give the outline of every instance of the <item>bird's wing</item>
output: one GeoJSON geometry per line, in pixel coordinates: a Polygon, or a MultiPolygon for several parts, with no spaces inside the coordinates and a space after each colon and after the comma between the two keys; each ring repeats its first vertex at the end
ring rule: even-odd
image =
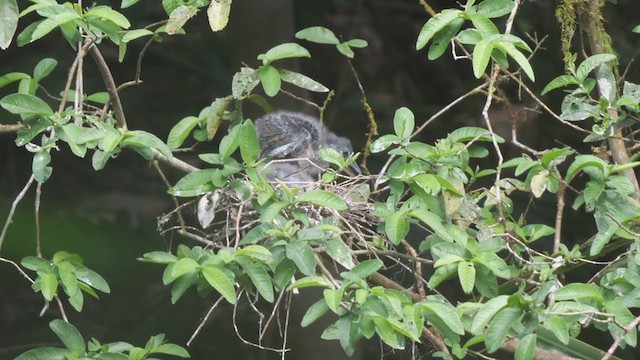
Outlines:
{"type": "Polygon", "coordinates": [[[276,159],[307,157],[313,156],[313,135],[317,139],[318,133],[313,134],[314,128],[310,128],[306,120],[289,113],[271,113],[257,120],[255,125],[259,138],[261,146],[261,157],[276,159]]]}

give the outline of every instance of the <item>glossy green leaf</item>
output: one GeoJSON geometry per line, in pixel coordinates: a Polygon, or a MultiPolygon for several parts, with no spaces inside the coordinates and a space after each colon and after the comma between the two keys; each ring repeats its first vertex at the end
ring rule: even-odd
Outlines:
{"type": "Polygon", "coordinates": [[[484,15],[488,18],[494,18],[501,17],[505,15],[509,14],[514,6],[513,0],[484,0],[473,8],[473,12],[484,15]]]}
{"type": "Polygon", "coordinates": [[[371,275],[381,269],[384,264],[381,260],[377,259],[373,259],[369,260],[366,260],[359,263],[352,269],[351,268],[350,273],[355,275],[361,278],[365,278],[371,275]]]}
{"type": "Polygon", "coordinates": [[[61,281],[65,291],[69,297],[73,297],[78,290],[78,281],[76,275],[75,267],[69,262],[63,261],[57,266],[61,281]]]}
{"type": "Polygon", "coordinates": [[[151,31],[146,29],[136,29],[125,32],[122,38],[122,42],[127,43],[134,40],[145,36],[154,35],[154,32],[151,31]]]}
{"type": "Polygon", "coordinates": [[[395,245],[399,245],[402,240],[404,240],[409,231],[410,226],[409,221],[405,212],[398,211],[392,213],[386,217],[385,224],[385,233],[390,241],[395,245]]]}
{"type": "Polygon", "coordinates": [[[174,158],[173,157],[170,148],[160,139],[155,135],[141,130],[136,130],[132,131],[128,131],[121,142],[122,146],[136,146],[146,148],[153,148],[159,151],[163,155],[170,159],[174,158]]]}
{"type": "Polygon", "coordinates": [[[204,277],[208,283],[226,299],[229,303],[234,304],[236,303],[236,291],[234,287],[233,278],[232,273],[228,272],[221,268],[216,266],[204,266],[201,270],[204,277]]]}
{"type": "Polygon", "coordinates": [[[49,347],[37,347],[39,348],[32,349],[28,351],[23,353],[13,360],[40,360],[44,359],[51,360],[67,360],[70,355],[69,351],[66,349],[55,348],[49,347]]]}
{"type": "Polygon", "coordinates": [[[267,272],[264,265],[256,263],[250,262],[242,262],[241,264],[244,269],[254,285],[262,297],[269,303],[273,303],[274,299],[274,293],[271,278],[267,272]]]}
{"type": "Polygon", "coordinates": [[[1,106],[8,111],[14,114],[18,114],[24,116],[40,115],[45,116],[52,115],[53,111],[49,105],[41,99],[33,95],[21,94],[10,94],[0,100],[0,106],[1,106]]]}
{"type": "Polygon", "coordinates": [[[261,83],[264,91],[267,96],[272,97],[278,94],[280,90],[281,86],[281,78],[277,68],[270,65],[263,65],[258,69],[259,77],[261,83]]]}
{"type": "Polygon", "coordinates": [[[287,291],[292,291],[290,290],[309,287],[323,287],[332,289],[336,289],[335,288],[334,284],[329,280],[322,276],[317,276],[308,276],[297,280],[292,284],[287,287],[287,291]]]}
{"type": "Polygon", "coordinates": [[[277,60],[286,58],[307,57],[311,57],[311,56],[307,49],[298,44],[294,43],[284,43],[274,47],[269,50],[264,54],[260,54],[258,57],[259,60],[262,60],[265,65],[277,60]]]}
{"type": "Polygon", "coordinates": [[[193,129],[200,121],[197,117],[189,116],[179,121],[171,130],[168,136],[167,142],[167,146],[171,149],[176,149],[180,147],[193,129]]]}
{"type": "Polygon", "coordinates": [[[63,12],[49,17],[38,24],[33,31],[28,41],[31,42],[35,41],[43,37],[53,30],[68,22],[78,19],[80,19],[80,15],[73,11],[63,12]]]}
{"type": "Polygon", "coordinates": [[[324,299],[321,299],[309,307],[302,319],[301,324],[302,327],[306,327],[314,322],[325,314],[329,309],[324,299]]]}
{"type": "Polygon", "coordinates": [[[451,42],[453,37],[457,35],[461,27],[464,22],[464,18],[457,18],[452,21],[443,29],[436,34],[433,38],[432,44],[429,48],[428,53],[428,60],[434,60],[440,57],[446,50],[451,42]]]}
{"type": "Polygon", "coordinates": [[[394,115],[394,130],[396,135],[403,140],[409,138],[413,132],[415,125],[415,117],[411,110],[405,107],[400,107],[402,108],[397,109],[394,115]]]}
{"type": "Polygon", "coordinates": [[[68,350],[75,353],[84,353],[85,349],[85,342],[80,333],[74,326],[67,322],[62,320],[57,319],[50,322],[49,326],[51,329],[58,337],[61,340],[68,350]]]}
{"type": "Polygon", "coordinates": [[[501,295],[494,298],[488,300],[476,314],[474,318],[470,329],[472,334],[476,334],[477,335],[481,334],[484,328],[499,311],[506,306],[507,306],[508,296],[504,295],[501,295]]]}
{"type": "Polygon", "coordinates": [[[289,243],[285,246],[287,258],[293,261],[301,272],[306,275],[310,276],[315,274],[316,264],[315,255],[312,248],[309,245],[302,241],[293,241],[289,243]]]}
{"type": "Polygon", "coordinates": [[[604,63],[615,60],[617,57],[612,54],[596,54],[589,57],[582,62],[578,67],[576,71],[576,77],[582,81],[586,78],[588,74],[598,66],[604,63]]]}
{"type": "Polygon", "coordinates": [[[41,291],[45,299],[51,302],[56,294],[58,285],[58,281],[57,277],[53,274],[49,273],[42,273],[40,276],[41,291]]]}
{"type": "Polygon", "coordinates": [[[96,272],[82,265],[75,264],[77,279],[83,283],[92,287],[102,292],[106,293],[110,293],[110,288],[108,284],[104,278],[96,272]]]}
{"type": "Polygon", "coordinates": [[[332,31],[324,27],[318,26],[314,26],[299,31],[295,34],[295,38],[307,40],[311,42],[322,44],[332,44],[336,45],[340,43],[338,39],[332,31]]]}
{"type": "Polygon", "coordinates": [[[174,279],[179,277],[185,274],[190,272],[195,271],[200,268],[200,264],[191,258],[182,258],[176,262],[172,268],[171,274],[174,279]]]}
{"type": "Polygon", "coordinates": [[[12,72],[6,74],[2,76],[0,76],[0,88],[1,88],[13,82],[31,78],[29,74],[18,72],[12,72]]]}
{"type": "Polygon", "coordinates": [[[419,34],[416,44],[416,50],[419,50],[425,47],[430,40],[440,31],[444,28],[451,22],[457,18],[461,17],[463,15],[462,11],[455,9],[446,9],[441,12],[437,14],[426,22],[419,34]]]}
{"type": "Polygon", "coordinates": [[[496,44],[490,41],[485,40],[478,42],[475,47],[474,46],[472,64],[473,68],[474,76],[479,79],[484,73],[488,65],[491,58],[491,54],[495,45],[496,44]]]}
{"type": "Polygon", "coordinates": [[[301,203],[309,203],[329,208],[336,210],[341,211],[347,210],[348,206],[339,196],[331,192],[324,190],[311,190],[303,192],[296,197],[296,202],[301,203]]]}
{"type": "Polygon", "coordinates": [[[341,265],[347,269],[351,269],[355,266],[352,255],[348,246],[339,238],[334,238],[327,241],[325,245],[327,254],[341,265]]]}
{"type": "Polygon", "coordinates": [[[507,307],[498,312],[491,321],[485,335],[485,343],[487,352],[492,353],[499,349],[509,330],[515,325],[517,320],[522,316],[523,310],[520,308],[507,307]]]}
{"type": "Polygon", "coordinates": [[[347,57],[351,59],[354,58],[355,54],[353,50],[345,43],[341,43],[336,46],[336,47],[338,51],[347,57]]]}
{"type": "Polygon", "coordinates": [[[108,6],[96,6],[84,14],[85,17],[96,17],[104,20],[109,21],[118,26],[127,30],[131,25],[128,19],[122,14],[108,6]]]}
{"type": "Polygon", "coordinates": [[[557,290],[554,294],[555,301],[570,300],[589,299],[593,299],[599,302],[603,301],[601,290],[598,286],[592,284],[576,283],[570,283],[557,290]]]}
{"type": "Polygon", "coordinates": [[[58,63],[55,59],[49,58],[44,59],[40,60],[34,69],[33,79],[38,82],[50,74],[54,70],[58,63]]]}
{"type": "Polygon", "coordinates": [[[529,78],[531,81],[535,82],[535,75],[530,63],[526,56],[523,55],[513,44],[505,42],[496,42],[495,45],[498,48],[503,50],[512,58],[513,58],[529,78]]]}
{"type": "Polygon", "coordinates": [[[246,121],[242,126],[239,133],[238,139],[240,150],[241,156],[244,162],[249,165],[254,164],[257,160],[260,154],[260,145],[255,127],[251,121],[246,121]]]}
{"type": "Polygon", "coordinates": [[[541,94],[543,95],[552,90],[570,85],[576,85],[580,84],[579,80],[575,76],[571,75],[562,75],[555,78],[549,83],[546,85],[541,94]]]}
{"type": "Polygon", "coordinates": [[[429,311],[435,316],[439,317],[442,321],[450,330],[459,335],[463,335],[465,331],[464,332],[464,327],[462,322],[456,311],[455,307],[449,304],[436,301],[426,301],[420,304],[423,311],[429,311]]]}
{"type": "Polygon", "coordinates": [[[535,352],[536,346],[537,338],[536,334],[529,334],[521,339],[514,355],[514,360],[533,360],[535,352]]]}

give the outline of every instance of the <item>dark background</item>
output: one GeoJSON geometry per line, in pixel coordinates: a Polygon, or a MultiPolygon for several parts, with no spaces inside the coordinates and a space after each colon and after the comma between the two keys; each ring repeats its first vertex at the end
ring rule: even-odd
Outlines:
{"type": "MultiPolygon", "coordinates": [[[[311,52],[313,58],[281,63],[284,67],[304,73],[337,92],[324,117],[330,128],[351,139],[356,149],[362,149],[366,140],[367,124],[358,87],[343,56],[333,48],[295,40],[295,31],[318,24],[329,28],[344,39],[361,38],[368,41],[369,47],[356,50],[354,64],[376,116],[381,134],[392,132],[393,112],[403,105],[414,111],[418,125],[447,104],[481,82],[473,77],[469,60],[452,61],[450,50],[438,61],[427,61],[426,50],[415,51],[415,38],[428,17],[417,1],[235,0],[228,29],[218,33],[210,32],[204,10],[187,24],[185,36],[164,36],[164,41],[153,45],[143,59],[142,84],[125,90],[121,94],[129,128],[149,131],[164,139],[173,125],[184,116],[196,115],[215,98],[229,95],[232,77],[243,62],[256,68],[257,55],[282,42],[299,42],[311,52]]],[[[87,339],[93,336],[103,342],[121,340],[142,346],[151,334],[164,331],[171,342],[184,344],[215,299],[201,299],[191,290],[174,307],[170,303],[170,289],[161,284],[162,266],[141,263],[135,259],[148,251],[175,248],[174,239],[156,234],[156,217],[173,208],[165,187],[151,166],[133,152],[124,152],[99,173],[92,170],[89,158],[79,160],[64,147],[53,153],[54,174],[42,189],[41,226],[44,257],[51,257],[58,249],[80,254],[87,265],[105,277],[113,290],[98,301],[87,297],[82,314],[66,306],[71,321],[87,339]]],[[[43,300],[10,264],[0,263],[0,359],[10,359],[33,346],[58,346],[47,322],[60,317],[55,305],[39,318],[43,300]]],[[[553,1],[525,1],[514,26],[515,35],[550,35],[532,61],[538,81],[531,88],[538,92],[554,77],[563,73],[553,1]]],[[[189,351],[194,359],[264,359],[278,356],[241,344],[231,325],[231,305],[220,305],[189,351]]],[[[0,54],[0,74],[15,71],[30,72],[43,56],[58,59],[59,67],[41,84],[54,94],[63,88],[66,72],[76,55],[59,34],[51,34],[32,45],[19,49],[15,45],[0,54]]],[[[346,358],[337,342],[318,339],[327,322],[301,329],[298,322],[315,295],[305,291],[295,298],[288,346],[294,349],[288,359],[346,358]]],[[[22,148],[15,148],[14,135],[0,135],[0,219],[5,219],[11,203],[30,175],[31,155],[22,148]]],[[[545,115],[531,112],[521,127],[521,141],[537,149],[567,144],[589,152],[578,136],[545,115]]],[[[623,0],[608,8],[608,28],[624,67],[637,50],[640,36],[629,31],[640,22],[633,0],[623,0]]],[[[1,252],[3,257],[17,261],[36,252],[32,190],[20,205],[1,252]]],[[[480,112],[485,98],[479,94],[455,108],[428,127],[421,140],[431,143],[461,125],[483,126],[480,112]]],[[[117,63],[117,47],[107,44],[100,46],[118,84],[134,78],[135,64],[144,40],[131,42],[124,63],[117,63]]],[[[144,0],[132,8],[123,10],[136,29],[167,17],[158,1],[144,0]]],[[[372,340],[361,347],[353,358],[379,358],[381,353],[392,358],[429,356],[424,347],[400,355],[372,340]]],[[[246,306],[241,306],[239,324],[243,336],[253,341],[256,337],[256,315],[246,306]]],[[[105,91],[90,56],[85,61],[86,93],[105,91]]],[[[273,107],[313,112],[302,103],[280,93],[272,102],[273,107]]],[[[550,196],[547,209],[542,201],[532,212],[537,221],[552,223],[554,200],[550,196]]],[[[567,240],[579,242],[595,228],[582,225],[564,227],[567,240]]],[[[511,127],[500,105],[491,108],[498,133],[507,134],[511,127]]],[[[307,93],[285,85],[286,89],[321,105],[326,95],[307,93]]],[[[522,107],[533,105],[529,98],[517,99],[518,88],[507,86],[513,102],[522,107]]],[[[596,337],[584,339],[603,348],[610,343],[609,334],[597,333],[596,337]]],[[[560,90],[544,98],[553,109],[559,109],[560,90]]],[[[262,113],[256,105],[247,104],[245,115],[256,117],[262,113]]],[[[373,156],[368,168],[378,170],[385,158],[373,156]]],[[[449,1],[429,2],[437,11],[454,3],[449,1]]],[[[4,111],[0,113],[1,123],[13,123],[17,120],[4,111]]],[[[37,15],[20,19],[20,29],[37,19],[37,15]]],[[[15,91],[15,84],[0,90],[1,97],[15,91]]],[[[515,156],[521,151],[507,144],[504,151],[515,156]]],[[[640,82],[637,70],[627,75],[629,81],[640,82]]],[[[280,343],[276,333],[268,345],[278,347],[280,343]]],[[[192,155],[182,157],[201,167],[192,155]]],[[[214,148],[216,144],[206,144],[198,149],[214,148]]],[[[119,1],[110,1],[112,6],[119,10],[119,1]]],[[[180,175],[168,172],[173,182],[180,175]]],[[[18,1],[22,10],[30,3],[18,1]]]]}

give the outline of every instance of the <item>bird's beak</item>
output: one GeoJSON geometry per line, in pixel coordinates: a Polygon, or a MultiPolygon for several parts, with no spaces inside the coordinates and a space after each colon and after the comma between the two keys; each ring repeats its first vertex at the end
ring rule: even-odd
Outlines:
{"type": "Polygon", "coordinates": [[[354,161],[349,167],[345,168],[345,171],[351,176],[361,175],[362,174],[362,170],[361,169],[358,165],[357,162],[354,161]]]}

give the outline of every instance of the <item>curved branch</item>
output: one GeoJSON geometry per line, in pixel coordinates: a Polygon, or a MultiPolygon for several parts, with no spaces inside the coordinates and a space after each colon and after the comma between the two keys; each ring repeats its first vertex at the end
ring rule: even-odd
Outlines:
{"type": "Polygon", "coordinates": [[[102,77],[110,97],[110,100],[113,105],[115,118],[117,125],[122,128],[126,129],[127,125],[126,120],[115,82],[108,66],[105,60],[96,45],[94,45],[89,47],[89,51],[95,62],[102,77]]]}

